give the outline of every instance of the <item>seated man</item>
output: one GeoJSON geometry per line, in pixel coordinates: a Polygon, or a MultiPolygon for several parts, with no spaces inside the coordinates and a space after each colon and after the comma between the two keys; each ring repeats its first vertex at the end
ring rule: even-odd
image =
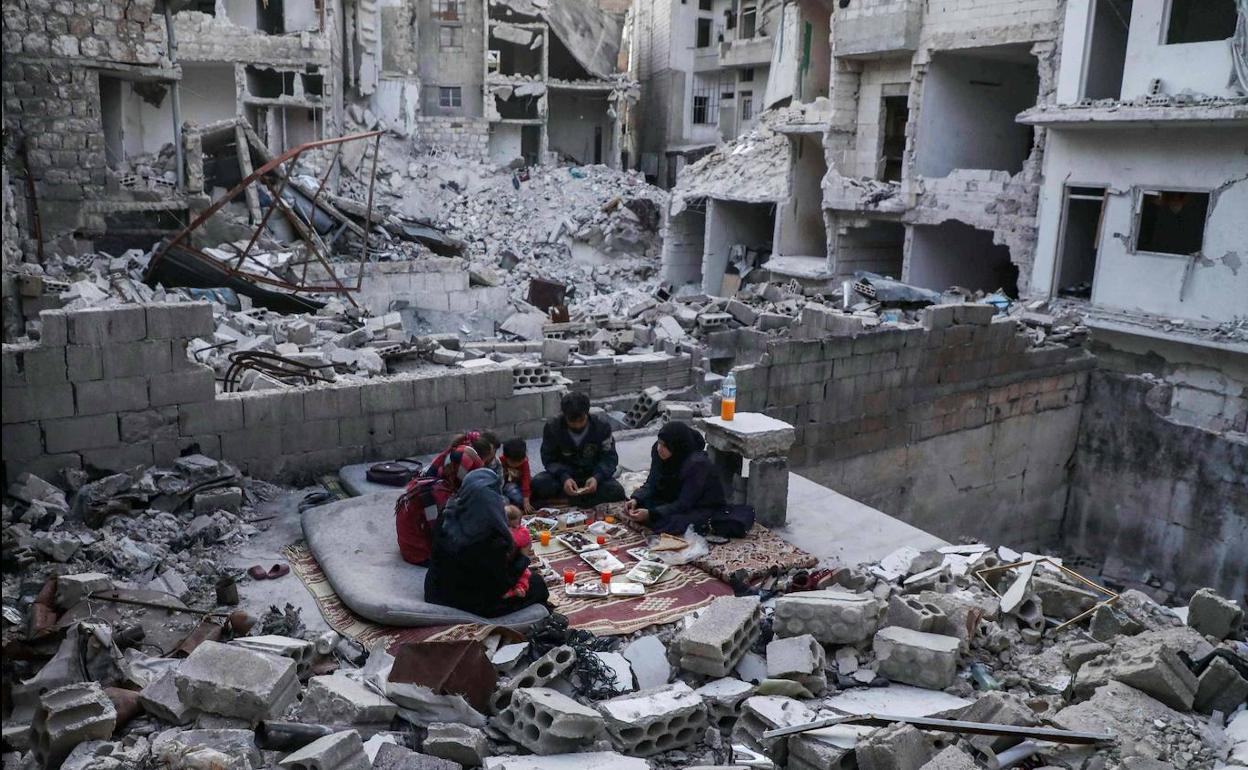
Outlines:
{"type": "Polygon", "coordinates": [[[589,507],[606,502],[617,502],[625,500],[624,488],[614,477],[619,462],[610,425],[603,417],[589,415],[590,406],[588,397],[582,393],[568,393],[561,400],[561,415],[548,421],[544,428],[541,449],[541,457],[545,470],[533,477],[531,484],[532,498],[538,502],[564,496],[575,505],[589,507]]]}

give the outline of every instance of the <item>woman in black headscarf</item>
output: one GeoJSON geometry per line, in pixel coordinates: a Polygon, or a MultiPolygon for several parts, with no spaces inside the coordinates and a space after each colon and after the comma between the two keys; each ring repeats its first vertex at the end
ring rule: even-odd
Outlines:
{"type": "Polygon", "coordinates": [[[439,518],[433,541],[432,554],[424,585],[425,601],[450,606],[489,618],[513,612],[530,605],[547,602],[548,594],[541,576],[529,572],[529,559],[516,546],[504,510],[504,498],[498,490],[498,476],[489,468],[478,468],[468,473],[439,518]]]}
{"type": "Polygon", "coordinates": [[[656,531],[680,535],[692,524],[696,529],[704,529],[713,516],[724,511],[727,503],[721,479],[704,449],[705,441],[700,434],[686,423],[673,421],[662,428],[653,447],[651,468],[645,484],[637,490],[629,501],[625,516],[656,531]]]}

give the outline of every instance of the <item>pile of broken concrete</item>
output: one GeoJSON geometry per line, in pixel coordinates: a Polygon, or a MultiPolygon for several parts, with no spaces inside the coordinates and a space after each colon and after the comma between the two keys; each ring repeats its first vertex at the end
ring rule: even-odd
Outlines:
{"type": "Polygon", "coordinates": [[[252,534],[253,503],[283,491],[239,476],[227,465],[194,455],[167,469],[145,469],[92,480],[76,476],[65,490],[27,474],[11,487],[5,506],[5,688],[13,695],[4,719],[5,767],[104,770],[135,768],[246,770],[257,768],[576,770],[712,767],[892,770],[955,770],[1025,765],[1069,770],[1243,767],[1248,756],[1248,692],[1242,607],[1204,588],[1183,608],[1167,608],[1135,589],[1118,594],[1083,581],[1057,559],[971,543],[922,552],[904,547],[875,564],[735,582],[737,596],[719,598],[679,623],[622,637],[596,637],[549,622],[523,639],[497,631],[480,641],[379,643],[367,651],[332,632],[308,632],[294,612],[273,609],[260,620],[232,604],[222,554],[252,534]]]}

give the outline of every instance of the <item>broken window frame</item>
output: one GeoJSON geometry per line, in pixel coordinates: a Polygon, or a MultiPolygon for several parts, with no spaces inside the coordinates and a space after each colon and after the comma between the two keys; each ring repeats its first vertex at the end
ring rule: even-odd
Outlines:
{"type": "Polygon", "coordinates": [[[462,108],[462,86],[439,86],[439,96],[438,107],[445,109],[449,109],[462,108]]]}
{"type": "Polygon", "coordinates": [[[743,5],[740,14],[740,20],[736,37],[742,40],[751,39],[758,36],[758,7],[754,4],[743,5]]]}
{"type": "Polygon", "coordinates": [[[1230,39],[1235,36],[1236,24],[1238,15],[1234,0],[1221,0],[1221,2],[1229,3],[1231,7],[1230,28],[1225,37],[1210,38],[1206,37],[1187,40],[1173,40],[1175,33],[1174,26],[1175,22],[1174,11],[1177,3],[1188,3],[1188,12],[1194,16],[1199,14],[1199,9],[1191,9],[1190,7],[1194,0],[1166,0],[1164,11],[1164,22],[1160,28],[1160,45],[1166,46],[1173,45],[1183,45],[1220,42],[1230,39]]]}
{"type": "Polygon", "coordinates": [[[1212,191],[1206,188],[1147,186],[1132,187],[1132,203],[1133,211],[1129,252],[1136,255],[1156,256],[1183,259],[1190,259],[1199,254],[1203,253],[1204,243],[1207,236],[1209,219],[1213,209],[1212,191]],[[1206,200],[1204,220],[1202,220],[1200,237],[1201,247],[1192,253],[1167,252],[1141,248],[1140,243],[1141,228],[1143,223],[1144,208],[1148,197],[1160,195],[1164,193],[1188,193],[1205,196],[1206,200]]]}
{"type": "Polygon", "coordinates": [[[441,24],[439,27],[439,48],[443,50],[457,50],[463,48],[463,29],[461,25],[455,24],[441,24]]]}
{"type": "Polygon", "coordinates": [[[741,69],[739,77],[739,82],[753,82],[755,77],[755,68],[751,67],[741,69]]]}
{"type": "Polygon", "coordinates": [[[744,91],[740,93],[738,101],[739,102],[740,120],[743,124],[748,121],[754,119],[753,102],[753,91],[744,91]]]}
{"type": "Polygon", "coordinates": [[[1050,291],[1051,296],[1077,301],[1090,301],[1095,291],[1098,270],[1100,266],[1100,251],[1104,236],[1105,221],[1110,195],[1110,186],[1104,182],[1085,182],[1067,181],[1062,188],[1062,203],[1058,226],[1058,232],[1050,291]],[[1064,271],[1069,233],[1071,201],[1092,201],[1099,200],[1101,205],[1097,226],[1092,245],[1095,251],[1089,298],[1084,300],[1070,294],[1062,294],[1062,276],[1064,271]],[[1100,190],[1099,197],[1088,193],[1092,190],[1100,190]]]}
{"type": "Polygon", "coordinates": [[[435,20],[446,21],[458,21],[462,20],[461,14],[462,0],[433,0],[433,8],[432,15],[435,20]]]}

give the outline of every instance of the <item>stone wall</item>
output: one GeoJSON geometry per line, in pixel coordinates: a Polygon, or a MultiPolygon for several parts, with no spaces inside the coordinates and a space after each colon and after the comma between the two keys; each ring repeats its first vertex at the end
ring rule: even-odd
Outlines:
{"type": "Polygon", "coordinates": [[[419,116],[417,120],[417,144],[425,148],[436,147],[443,151],[468,159],[483,161],[488,160],[489,124],[485,119],[456,116],[419,116]]]}
{"type": "Polygon", "coordinates": [[[759,364],[737,367],[739,410],[761,411],[795,425],[798,437],[790,459],[800,474],[951,541],[963,535],[1025,547],[1053,544],[1058,540],[1086,380],[1095,359],[1081,350],[1058,347],[1033,349],[1012,320],[987,321],[986,313],[948,325],[953,305],[928,310],[930,328],[895,329],[806,340],[771,341],[759,364]]]}
{"type": "MultiPolygon", "coordinates": [[[[428,257],[417,260],[366,263],[359,291],[352,295],[361,306],[378,315],[403,307],[442,312],[471,313],[482,308],[494,308],[507,312],[507,289],[503,287],[470,287],[470,274],[461,259],[444,257],[428,257]]],[[[360,270],[358,263],[337,268],[339,279],[348,286],[355,286],[360,270]]],[[[309,269],[310,279],[327,286],[329,279],[328,271],[318,265],[309,269]]]]}
{"type": "Polygon", "coordinates": [[[212,370],[185,358],[188,339],[212,336],[212,307],[205,303],[171,303],[69,312],[49,310],[42,315],[45,339],[39,344],[3,346],[3,463],[9,480],[25,469],[48,478],[62,468],[126,469],[142,464],[166,464],[190,450],[229,460],[253,475],[279,481],[300,481],[347,464],[437,451],[455,434],[469,428],[491,428],[503,436],[537,437],[545,418],[557,414],[562,387],[513,393],[511,370],[505,367],[395,376],[364,381],[293,389],[217,394],[212,370]]]}
{"type": "Polygon", "coordinates": [[[1226,596],[1239,597],[1248,592],[1248,437],[1243,433],[1224,433],[1179,423],[1172,407],[1172,385],[1148,378],[1097,370],[1091,378],[1076,455],[1064,532],[1068,549],[1105,565],[1103,574],[1141,580],[1150,575],[1172,583],[1182,595],[1207,585],[1226,596]]]}
{"type": "Polygon", "coordinates": [[[658,387],[669,392],[683,390],[695,384],[695,367],[698,363],[687,353],[673,355],[657,354],[646,354],[609,356],[600,361],[581,365],[568,365],[554,367],[571,382],[569,389],[587,394],[592,400],[640,392],[650,387],[658,387]]]}

